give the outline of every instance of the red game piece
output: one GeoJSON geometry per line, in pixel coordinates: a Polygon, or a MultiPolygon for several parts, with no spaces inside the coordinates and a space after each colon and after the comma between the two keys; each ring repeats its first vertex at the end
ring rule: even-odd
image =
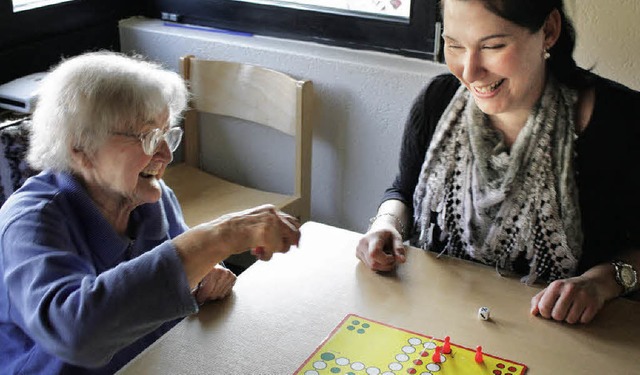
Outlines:
{"type": "Polygon", "coordinates": [[[265,251],[264,247],[260,246],[258,246],[252,251],[254,256],[259,257],[263,256],[265,252],[265,251]]]}
{"type": "Polygon", "coordinates": [[[445,354],[449,354],[451,353],[450,342],[450,337],[448,336],[446,336],[444,340],[444,342],[442,352],[445,354]]]}
{"type": "Polygon", "coordinates": [[[442,348],[440,346],[436,346],[435,351],[433,355],[432,360],[435,363],[442,363],[441,356],[441,352],[442,348]]]}
{"type": "Polygon", "coordinates": [[[482,363],[483,363],[483,359],[482,348],[481,346],[477,346],[476,349],[475,358],[475,362],[479,364],[482,363]]]}

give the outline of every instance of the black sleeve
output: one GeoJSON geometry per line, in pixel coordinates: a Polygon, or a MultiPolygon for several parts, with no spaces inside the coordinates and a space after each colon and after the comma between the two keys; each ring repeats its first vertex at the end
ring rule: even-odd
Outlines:
{"type": "Polygon", "coordinates": [[[597,264],[609,261],[617,257],[620,252],[633,248],[640,248],[640,174],[637,169],[640,161],[640,93],[608,80],[600,78],[596,81],[596,99],[593,113],[588,126],[577,140],[577,180],[584,238],[583,253],[580,261],[579,272],[583,272],[597,264]]]}
{"type": "Polygon", "coordinates": [[[413,195],[426,152],[437,124],[440,118],[459,86],[459,82],[452,74],[443,74],[435,77],[421,92],[414,101],[412,109],[406,121],[399,159],[399,171],[393,183],[384,193],[382,202],[392,199],[401,200],[413,212],[413,195]]]}

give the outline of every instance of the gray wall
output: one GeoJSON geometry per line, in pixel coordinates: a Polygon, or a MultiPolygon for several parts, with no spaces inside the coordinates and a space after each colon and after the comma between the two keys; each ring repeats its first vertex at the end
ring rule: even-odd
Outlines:
{"type": "MultiPolygon", "coordinates": [[[[375,52],[359,51],[310,43],[255,36],[248,37],[166,26],[161,21],[138,18],[131,18],[120,22],[121,48],[123,52],[135,52],[162,63],[177,72],[180,55],[192,54],[204,58],[212,58],[256,64],[285,72],[299,78],[313,80],[316,97],[316,111],[314,133],[312,170],[312,220],[358,231],[365,231],[369,218],[374,214],[384,189],[390,184],[397,170],[397,160],[404,122],[414,98],[432,76],[446,71],[446,66],[422,60],[375,52]]],[[[233,129],[224,120],[214,132],[203,135],[207,142],[206,161],[208,169],[223,169],[232,179],[249,182],[257,186],[285,190],[292,176],[263,172],[288,161],[270,157],[270,153],[277,155],[291,146],[286,139],[270,138],[268,150],[257,143],[273,135],[263,134],[253,138],[245,128],[233,129]],[[228,146],[229,132],[239,132],[248,144],[228,146]],[[226,154],[235,160],[233,164],[216,163],[219,154],[226,154]],[[264,179],[251,180],[252,176],[265,176],[264,179]]],[[[206,121],[218,122],[214,118],[206,121]]]]}
{"type": "Polygon", "coordinates": [[[572,16],[577,33],[577,41],[575,55],[576,61],[583,67],[592,68],[597,73],[611,79],[615,80],[636,90],[640,90],[640,28],[637,23],[640,18],[640,0],[564,0],[570,15],[572,16]]]}

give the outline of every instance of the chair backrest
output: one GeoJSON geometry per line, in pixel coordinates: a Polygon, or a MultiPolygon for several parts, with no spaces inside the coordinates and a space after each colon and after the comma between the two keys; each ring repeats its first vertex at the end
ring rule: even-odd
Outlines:
{"type": "Polygon", "coordinates": [[[303,221],[309,218],[311,178],[311,156],[312,134],[311,116],[312,100],[312,81],[297,80],[283,73],[253,65],[225,61],[200,59],[190,55],[181,58],[181,73],[189,85],[192,96],[189,109],[185,115],[184,154],[186,164],[200,168],[200,153],[198,121],[198,112],[228,116],[266,126],[294,137],[295,145],[294,195],[306,201],[302,206],[306,207],[300,215],[303,221]]]}

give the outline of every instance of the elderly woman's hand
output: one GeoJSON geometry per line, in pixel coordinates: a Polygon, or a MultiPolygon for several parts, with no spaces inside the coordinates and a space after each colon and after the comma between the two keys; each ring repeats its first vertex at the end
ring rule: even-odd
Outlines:
{"type": "Polygon", "coordinates": [[[194,295],[199,305],[200,304],[214,300],[221,299],[229,295],[237,279],[236,275],[228,269],[218,264],[202,279],[194,295]]]}
{"type": "Polygon", "coordinates": [[[366,233],[360,240],[356,248],[356,257],[359,259],[369,268],[376,271],[390,271],[394,269],[398,263],[404,263],[406,260],[406,250],[400,234],[393,226],[386,228],[373,229],[366,233]]]}
{"type": "Polygon", "coordinates": [[[230,222],[232,226],[232,230],[238,233],[246,233],[246,237],[238,240],[243,240],[248,242],[246,249],[250,249],[252,254],[261,260],[269,261],[275,252],[286,253],[292,245],[298,245],[300,237],[299,229],[300,225],[299,221],[292,216],[276,209],[273,205],[264,205],[224,216],[219,219],[230,222]]]}
{"type": "Polygon", "coordinates": [[[259,260],[268,260],[277,252],[286,253],[292,245],[298,245],[300,239],[299,222],[296,218],[278,210],[272,205],[264,205],[243,211],[226,215],[212,221],[196,226],[174,238],[173,242],[182,261],[191,288],[195,287],[200,280],[217,264],[234,254],[238,254],[250,250],[259,260]]]}

